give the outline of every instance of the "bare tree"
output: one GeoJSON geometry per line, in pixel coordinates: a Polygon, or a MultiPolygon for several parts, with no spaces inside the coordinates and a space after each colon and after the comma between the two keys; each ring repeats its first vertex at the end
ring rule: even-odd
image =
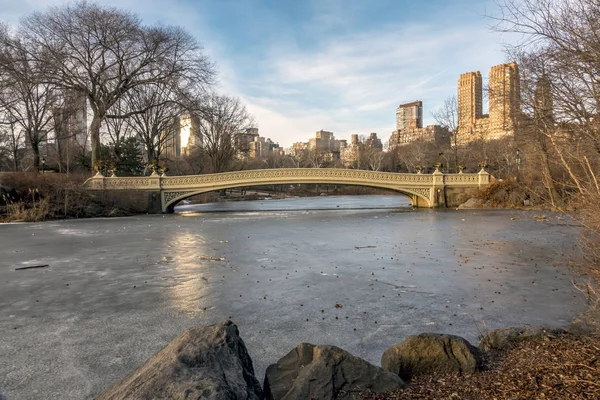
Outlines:
{"type": "Polygon", "coordinates": [[[104,136],[108,139],[108,142],[114,146],[118,146],[124,139],[134,134],[134,133],[128,118],[117,116],[125,115],[130,111],[127,107],[127,102],[125,98],[121,98],[118,102],[113,105],[109,111],[111,115],[116,116],[113,118],[107,118],[105,122],[103,130],[105,134],[104,136]]]}
{"type": "Polygon", "coordinates": [[[185,154],[182,158],[182,164],[184,164],[183,172],[187,172],[189,174],[200,174],[204,172],[209,169],[211,164],[210,159],[203,150],[202,148],[196,147],[195,146],[190,149],[189,153],[185,154]]]}
{"type": "Polygon", "coordinates": [[[120,115],[130,115],[125,121],[146,149],[146,159],[149,164],[156,164],[161,157],[166,145],[175,138],[180,129],[179,118],[185,111],[176,99],[176,95],[171,86],[164,84],[157,84],[137,87],[133,89],[125,96],[124,103],[126,108],[121,109],[120,115]]]}
{"type": "Polygon", "coordinates": [[[292,149],[290,153],[285,156],[289,159],[289,163],[295,168],[299,168],[304,167],[307,163],[308,156],[308,152],[309,152],[307,148],[300,149],[292,149]]]}
{"type": "Polygon", "coordinates": [[[329,160],[328,154],[321,151],[315,148],[316,149],[311,149],[307,151],[306,156],[306,164],[311,168],[322,168],[326,166],[329,160]]]}
{"type": "Polygon", "coordinates": [[[548,154],[544,146],[548,145],[566,172],[573,190],[580,193],[598,191],[594,172],[600,168],[600,120],[598,116],[600,105],[600,82],[597,75],[600,70],[600,24],[600,3],[593,0],[571,0],[567,1],[549,0],[503,0],[498,2],[501,15],[494,17],[498,23],[495,28],[500,31],[516,32],[522,35],[523,41],[509,49],[511,55],[521,61],[521,72],[524,76],[523,97],[529,100],[529,107],[534,116],[531,126],[540,135],[538,148],[548,154]],[[540,101],[535,91],[543,77],[546,95],[552,98],[551,103],[540,101]],[[547,112],[548,105],[554,117],[549,121],[536,117],[547,112]]]}
{"type": "Polygon", "coordinates": [[[9,124],[14,124],[14,128],[23,130],[29,146],[33,152],[35,169],[39,170],[40,160],[40,144],[46,140],[50,131],[54,130],[52,109],[60,100],[56,93],[56,88],[53,84],[44,83],[34,63],[28,59],[26,50],[21,40],[11,35],[4,29],[0,34],[0,106],[9,124]]]}
{"type": "Polygon", "coordinates": [[[433,112],[432,115],[435,120],[440,126],[445,127],[450,131],[454,156],[455,168],[458,168],[459,163],[458,146],[460,133],[458,129],[458,104],[456,95],[448,97],[444,102],[444,105],[439,109],[433,112]]]}
{"type": "Polygon", "coordinates": [[[24,131],[19,127],[17,125],[15,121],[9,119],[0,124],[0,153],[4,153],[10,160],[12,164],[12,171],[19,171],[19,166],[24,155],[25,147],[25,138],[24,131]]]}
{"type": "Polygon", "coordinates": [[[271,169],[278,168],[282,168],[286,165],[285,162],[286,161],[285,156],[281,155],[279,152],[269,151],[267,155],[264,160],[265,164],[266,164],[267,168],[271,169]]]}
{"type": "Polygon", "coordinates": [[[214,74],[212,66],[195,39],[181,28],[166,26],[144,26],[137,15],[126,11],[83,1],[68,5],[50,8],[45,12],[32,14],[21,21],[20,34],[28,51],[28,57],[35,61],[43,73],[46,82],[85,93],[93,113],[90,129],[93,166],[100,157],[100,127],[105,118],[110,117],[109,110],[124,94],[135,88],[174,80],[185,80],[188,87],[202,89],[211,82],[214,74]]]}
{"type": "MultiPolygon", "coordinates": [[[[521,88],[523,98],[529,101],[527,126],[544,160],[544,177],[549,183],[564,188],[555,194],[558,200],[565,199],[579,208],[580,220],[586,229],[582,244],[591,266],[590,272],[600,281],[600,270],[597,266],[600,259],[600,214],[597,206],[600,201],[600,82],[600,2],[592,0],[497,0],[499,15],[490,16],[498,23],[494,26],[497,31],[519,33],[522,41],[509,49],[509,54],[521,63],[521,72],[525,78],[521,88]]],[[[596,300],[600,300],[600,292],[596,292],[596,300]]]]}
{"type": "Polygon", "coordinates": [[[384,158],[384,154],[382,150],[368,146],[365,146],[364,150],[364,156],[366,163],[367,169],[375,171],[380,171],[384,158]]]}
{"type": "Polygon", "coordinates": [[[241,101],[237,98],[211,93],[197,100],[196,106],[189,110],[199,117],[197,133],[200,139],[196,146],[201,148],[211,161],[212,168],[214,173],[226,171],[238,154],[244,150],[244,145],[239,138],[242,132],[254,126],[254,121],[241,101]]]}

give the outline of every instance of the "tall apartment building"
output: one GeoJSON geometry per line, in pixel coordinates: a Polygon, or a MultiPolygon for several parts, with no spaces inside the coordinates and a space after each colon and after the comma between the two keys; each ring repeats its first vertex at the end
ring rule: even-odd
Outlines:
{"type": "Polygon", "coordinates": [[[377,133],[370,133],[369,137],[366,139],[365,143],[368,148],[371,148],[376,150],[383,151],[383,145],[381,139],[377,138],[377,133]]]}
{"type": "Polygon", "coordinates": [[[491,68],[489,79],[489,114],[484,115],[482,111],[482,100],[483,96],[481,75],[479,71],[466,73],[461,75],[458,82],[458,127],[457,144],[462,145],[478,139],[492,140],[514,135],[514,131],[520,114],[520,93],[518,68],[515,62],[498,65],[491,68]]]}
{"type": "Polygon", "coordinates": [[[399,105],[396,111],[396,129],[401,130],[419,128],[423,128],[423,106],[421,101],[417,101],[413,102],[399,105]]]}
{"type": "Polygon", "coordinates": [[[445,147],[450,147],[451,141],[451,135],[448,128],[437,125],[430,125],[424,128],[418,128],[393,131],[389,141],[389,149],[392,150],[398,147],[419,141],[430,142],[435,142],[438,146],[445,147]]]}
{"type": "Polygon", "coordinates": [[[358,159],[360,151],[360,140],[358,134],[352,134],[351,136],[350,143],[346,146],[344,148],[340,153],[340,158],[344,165],[348,166],[355,162],[358,159]]]}
{"type": "Polygon", "coordinates": [[[476,119],[482,119],[482,74],[478,71],[461,74],[458,84],[458,130],[464,135],[470,135],[474,133],[476,119]]]}
{"type": "Polygon", "coordinates": [[[56,144],[59,151],[66,148],[74,145],[83,150],[89,150],[91,145],[88,140],[87,121],[87,98],[85,94],[74,90],[64,91],[64,101],[63,106],[53,110],[54,128],[56,144]]]}
{"type": "MultiPolygon", "coordinates": [[[[335,139],[333,132],[322,130],[320,130],[315,133],[315,137],[309,139],[308,145],[308,149],[312,151],[316,151],[320,153],[339,153],[340,149],[340,144],[342,141],[335,139]]],[[[341,144],[344,146],[346,143],[341,144]]]]}
{"type": "Polygon", "coordinates": [[[449,133],[447,129],[437,125],[431,125],[423,128],[423,105],[422,101],[416,101],[411,103],[401,104],[396,111],[396,130],[392,132],[389,143],[390,149],[400,146],[409,144],[416,141],[433,141],[442,146],[449,144],[449,133]]]}
{"type": "Polygon", "coordinates": [[[259,135],[258,128],[248,128],[237,137],[239,141],[238,145],[243,156],[245,155],[249,158],[262,159],[267,157],[271,154],[278,154],[283,155],[284,153],[283,149],[278,145],[280,144],[274,142],[269,138],[262,137],[259,135]]]}
{"type": "Polygon", "coordinates": [[[340,159],[345,166],[348,167],[356,163],[363,152],[367,151],[370,154],[381,153],[383,150],[383,144],[380,138],[378,138],[377,133],[371,133],[361,142],[358,134],[352,134],[349,144],[340,147],[340,159]]]}
{"type": "Polygon", "coordinates": [[[490,132],[489,139],[498,139],[505,136],[514,134],[514,129],[520,113],[520,84],[517,64],[513,62],[512,63],[495,66],[491,68],[489,80],[489,106],[490,132]]]}
{"type": "Polygon", "coordinates": [[[198,131],[199,118],[192,114],[186,112],[175,118],[171,126],[162,133],[164,142],[163,141],[162,157],[171,160],[178,158],[184,155],[188,155],[195,146],[200,146],[202,142],[202,138],[198,131]]]}
{"type": "Polygon", "coordinates": [[[330,160],[340,159],[340,154],[344,151],[347,146],[347,140],[340,140],[336,139],[333,132],[322,130],[320,130],[315,133],[315,138],[310,138],[308,142],[300,142],[294,143],[290,150],[290,155],[295,156],[299,156],[308,151],[318,153],[330,160]]]}

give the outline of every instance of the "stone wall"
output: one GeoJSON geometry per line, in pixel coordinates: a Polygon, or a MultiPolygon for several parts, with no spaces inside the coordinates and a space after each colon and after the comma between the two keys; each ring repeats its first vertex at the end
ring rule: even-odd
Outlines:
{"type": "Polygon", "coordinates": [[[162,212],[161,208],[160,191],[132,190],[125,191],[109,190],[94,190],[92,192],[94,197],[100,199],[104,203],[111,203],[117,208],[128,212],[137,213],[142,213],[157,214],[162,212]]]}
{"type": "Polygon", "coordinates": [[[478,195],[480,191],[480,189],[476,187],[451,187],[445,186],[445,195],[446,207],[451,208],[455,208],[469,199],[478,195]]]}

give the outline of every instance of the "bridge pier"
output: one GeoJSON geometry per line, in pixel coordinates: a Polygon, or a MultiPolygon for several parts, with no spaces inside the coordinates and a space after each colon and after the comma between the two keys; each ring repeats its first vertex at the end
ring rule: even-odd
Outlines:
{"type": "Polygon", "coordinates": [[[432,175],[432,182],[431,199],[430,203],[432,208],[444,207],[445,209],[446,205],[445,190],[444,174],[436,167],[436,168],[432,175]]]}

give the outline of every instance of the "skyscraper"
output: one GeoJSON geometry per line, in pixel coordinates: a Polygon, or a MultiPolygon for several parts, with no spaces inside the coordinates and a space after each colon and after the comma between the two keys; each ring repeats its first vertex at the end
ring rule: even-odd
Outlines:
{"type": "Polygon", "coordinates": [[[396,129],[401,130],[419,128],[423,128],[423,107],[421,101],[417,101],[413,102],[399,105],[396,111],[396,129]]]}
{"type": "Polygon", "coordinates": [[[492,140],[514,135],[515,126],[520,114],[520,91],[518,67],[515,62],[511,63],[498,65],[491,68],[489,80],[489,115],[484,115],[482,111],[482,79],[479,71],[461,74],[458,83],[458,125],[456,141],[459,146],[478,139],[492,140]]]}
{"type": "Polygon", "coordinates": [[[475,128],[475,124],[476,120],[482,118],[482,77],[480,71],[461,74],[458,83],[458,128],[462,136],[471,136],[475,128]]]}
{"type": "Polygon", "coordinates": [[[488,139],[497,139],[514,133],[514,127],[520,108],[520,93],[518,69],[516,63],[512,62],[511,63],[498,65],[491,68],[489,80],[489,117],[490,119],[488,139]]]}

